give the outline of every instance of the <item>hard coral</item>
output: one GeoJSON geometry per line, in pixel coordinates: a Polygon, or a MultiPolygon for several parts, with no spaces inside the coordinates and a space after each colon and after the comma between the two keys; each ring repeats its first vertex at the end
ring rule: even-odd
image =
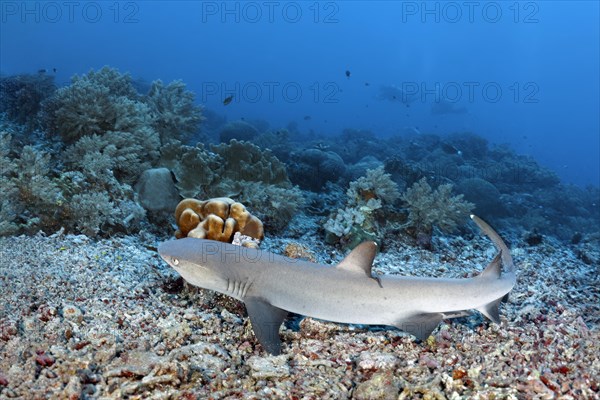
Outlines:
{"type": "Polygon", "coordinates": [[[223,177],[238,180],[261,182],[278,185],[284,187],[292,187],[291,183],[288,178],[285,165],[279,160],[268,150],[263,150],[251,143],[232,139],[229,144],[221,144],[211,146],[211,150],[219,155],[225,160],[227,167],[223,173],[223,177]]]}
{"type": "MultiPolygon", "coordinates": [[[[239,232],[243,235],[260,240],[265,236],[262,222],[247,211],[244,205],[226,197],[202,201],[195,199],[184,199],[178,205],[175,212],[176,221],[179,228],[175,233],[176,238],[191,237],[214,240],[231,243],[235,232],[239,232]]],[[[254,241],[248,241],[241,244],[251,247],[255,246],[254,241]]]]}
{"type": "Polygon", "coordinates": [[[186,146],[176,141],[172,141],[161,148],[161,154],[160,165],[167,168],[172,171],[176,178],[176,185],[179,192],[183,197],[191,198],[197,196],[208,197],[213,196],[207,192],[216,186],[224,168],[224,162],[221,157],[205,149],[203,144],[199,143],[195,146],[186,146]]]}

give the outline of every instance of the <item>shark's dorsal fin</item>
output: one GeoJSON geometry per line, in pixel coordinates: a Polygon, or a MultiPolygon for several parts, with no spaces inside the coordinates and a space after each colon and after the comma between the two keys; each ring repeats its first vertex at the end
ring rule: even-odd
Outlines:
{"type": "Polygon", "coordinates": [[[281,351],[281,342],[279,334],[280,327],[288,312],[272,305],[263,299],[258,297],[251,297],[243,299],[256,337],[266,351],[273,355],[279,355],[281,351]]]}
{"type": "Polygon", "coordinates": [[[372,241],[368,241],[360,244],[356,247],[338,264],[336,268],[353,273],[360,273],[365,275],[370,278],[372,278],[372,267],[374,259],[376,255],[377,247],[378,247],[376,243],[372,241]]]}
{"type": "Polygon", "coordinates": [[[500,251],[495,257],[481,273],[478,277],[485,278],[489,278],[498,279],[501,277],[502,265],[502,251],[500,251]]]}

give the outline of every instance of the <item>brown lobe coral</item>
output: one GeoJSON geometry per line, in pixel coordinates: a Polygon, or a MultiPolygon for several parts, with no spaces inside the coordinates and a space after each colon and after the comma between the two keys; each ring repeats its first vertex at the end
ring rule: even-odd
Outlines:
{"type": "Polygon", "coordinates": [[[229,198],[222,197],[202,201],[195,199],[183,199],[176,208],[175,217],[179,228],[175,233],[176,238],[191,237],[208,239],[231,243],[235,233],[239,232],[243,235],[262,240],[264,236],[264,231],[262,222],[247,211],[244,205],[229,198]]]}

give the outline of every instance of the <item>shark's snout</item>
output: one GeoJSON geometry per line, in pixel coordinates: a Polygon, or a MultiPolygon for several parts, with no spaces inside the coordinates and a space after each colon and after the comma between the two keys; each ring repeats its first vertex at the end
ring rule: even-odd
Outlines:
{"type": "Polygon", "coordinates": [[[176,240],[164,242],[158,245],[158,253],[163,260],[173,267],[175,267],[177,262],[176,253],[177,255],[177,250],[176,240]]]}

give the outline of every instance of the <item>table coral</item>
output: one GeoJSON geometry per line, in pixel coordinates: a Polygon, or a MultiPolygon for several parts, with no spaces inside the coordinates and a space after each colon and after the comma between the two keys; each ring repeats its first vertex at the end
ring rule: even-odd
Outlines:
{"type": "MultiPolygon", "coordinates": [[[[175,218],[179,229],[175,233],[175,238],[191,237],[208,239],[231,243],[236,232],[255,239],[262,240],[264,236],[263,224],[259,219],[248,212],[243,204],[226,197],[220,197],[203,201],[191,198],[182,200],[178,205],[175,212],[175,218]]],[[[255,241],[242,241],[243,246],[256,247],[255,241]]]]}

